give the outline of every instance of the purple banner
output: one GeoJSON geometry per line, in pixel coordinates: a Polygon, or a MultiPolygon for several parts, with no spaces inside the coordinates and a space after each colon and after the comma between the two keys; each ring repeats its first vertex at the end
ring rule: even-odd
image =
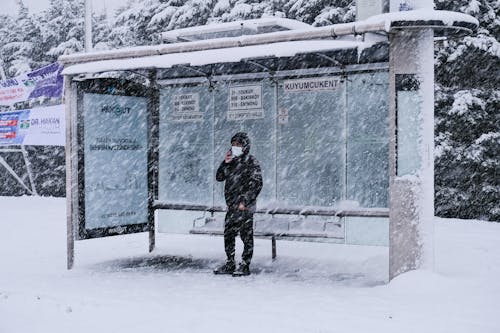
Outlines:
{"type": "Polygon", "coordinates": [[[27,101],[27,100],[41,97],[50,98],[61,98],[63,87],[63,77],[61,74],[63,68],[62,64],[54,63],[49,65],[28,73],[6,80],[0,82],[0,105],[12,105],[18,102],[27,101]]]}

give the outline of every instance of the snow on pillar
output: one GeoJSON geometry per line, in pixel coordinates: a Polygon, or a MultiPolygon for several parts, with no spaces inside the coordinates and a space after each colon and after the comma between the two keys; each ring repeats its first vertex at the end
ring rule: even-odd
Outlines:
{"type": "MultiPolygon", "coordinates": [[[[413,27],[392,33],[390,39],[390,110],[391,128],[390,171],[390,279],[407,271],[420,268],[433,269],[434,202],[434,162],[433,158],[434,144],[434,55],[433,30],[429,28],[417,28],[413,27]]],[[[418,1],[400,0],[391,2],[391,11],[433,8],[433,2],[428,0],[418,1]]]]}

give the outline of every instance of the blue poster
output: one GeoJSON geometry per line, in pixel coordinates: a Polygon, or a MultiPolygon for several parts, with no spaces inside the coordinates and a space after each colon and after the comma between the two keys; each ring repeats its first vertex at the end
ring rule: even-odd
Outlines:
{"type": "Polygon", "coordinates": [[[147,98],[139,97],[95,94],[86,93],[83,98],[84,114],[85,216],[85,229],[92,229],[117,227],[148,222],[148,175],[147,98]]]}

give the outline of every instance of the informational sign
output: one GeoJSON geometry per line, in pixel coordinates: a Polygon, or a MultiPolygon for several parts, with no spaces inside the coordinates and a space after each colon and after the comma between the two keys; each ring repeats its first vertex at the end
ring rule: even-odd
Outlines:
{"type": "Polygon", "coordinates": [[[286,108],[279,108],[278,111],[278,123],[281,124],[287,124],[289,119],[288,109],[286,108]]]}
{"type": "Polygon", "coordinates": [[[336,90],[340,88],[342,84],[340,77],[314,77],[316,78],[311,78],[291,80],[287,80],[283,82],[284,93],[308,92],[315,91],[321,91],[336,90]]]}
{"type": "Polygon", "coordinates": [[[61,146],[65,146],[65,112],[64,105],[57,105],[53,106],[0,113],[0,146],[13,145],[34,145],[61,146]]]}
{"type": "Polygon", "coordinates": [[[203,120],[203,113],[200,112],[199,93],[191,93],[187,94],[180,94],[172,95],[172,113],[169,119],[174,122],[197,122],[203,120]]]}
{"type": "Polygon", "coordinates": [[[40,97],[51,98],[61,98],[63,87],[63,77],[61,73],[63,69],[62,65],[55,63],[10,79],[0,81],[0,105],[10,106],[16,103],[40,97]]]}
{"type": "Polygon", "coordinates": [[[84,145],[85,229],[118,228],[134,224],[148,223],[148,174],[147,99],[143,97],[137,97],[86,93],[83,98],[84,116],[84,145]]]}
{"type": "Polygon", "coordinates": [[[227,116],[227,120],[236,120],[259,119],[264,118],[264,112],[262,106],[262,85],[247,85],[243,86],[235,86],[229,87],[229,108],[227,116]]]}

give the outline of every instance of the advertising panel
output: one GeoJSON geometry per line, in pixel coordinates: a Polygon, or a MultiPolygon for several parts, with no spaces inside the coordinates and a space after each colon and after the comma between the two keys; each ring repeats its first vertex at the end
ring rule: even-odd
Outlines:
{"type": "Polygon", "coordinates": [[[54,63],[49,65],[28,73],[9,79],[0,81],[0,105],[8,106],[31,99],[42,97],[49,98],[59,98],[62,96],[63,84],[63,77],[61,74],[63,68],[62,64],[54,63]]]}
{"type": "Polygon", "coordinates": [[[65,146],[65,114],[64,105],[56,105],[54,106],[44,107],[0,113],[0,146],[17,145],[33,145],[56,146],[65,146]]]}
{"type": "Polygon", "coordinates": [[[84,145],[84,180],[85,188],[84,213],[85,230],[102,230],[107,229],[108,234],[117,234],[124,233],[125,226],[143,224],[148,223],[148,137],[147,130],[148,126],[147,101],[146,97],[110,95],[91,93],[84,93],[83,97],[84,123],[83,137],[84,145]]]}

